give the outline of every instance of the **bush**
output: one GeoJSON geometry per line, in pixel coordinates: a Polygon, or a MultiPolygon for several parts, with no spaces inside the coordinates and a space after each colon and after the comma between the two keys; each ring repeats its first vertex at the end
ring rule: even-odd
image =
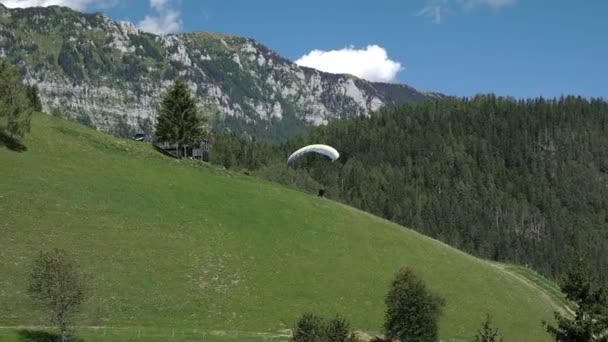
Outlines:
{"type": "Polygon", "coordinates": [[[352,342],[359,341],[355,333],[351,331],[349,322],[344,318],[338,315],[336,317],[328,322],[325,327],[325,340],[329,342],[352,342]]]}
{"type": "Polygon", "coordinates": [[[478,332],[474,339],[475,342],[502,342],[502,337],[498,334],[498,330],[493,328],[492,325],[491,316],[488,314],[486,318],[482,324],[482,328],[478,332]]]}
{"type": "Polygon", "coordinates": [[[323,324],[323,320],[321,317],[317,316],[312,313],[304,313],[298,321],[294,330],[293,333],[292,341],[297,342],[316,342],[321,341],[324,334],[323,324]]]}
{"type": "Polygon", "coordinates": [[[351,331],[349,322],[344,318],[338,315],[333,319],[327,322],[322,318],[311,313],[304,313],[296,324],[293,333],[292,341],[299,342],[354,342],[359,341],[356,334],[351,331]]]}

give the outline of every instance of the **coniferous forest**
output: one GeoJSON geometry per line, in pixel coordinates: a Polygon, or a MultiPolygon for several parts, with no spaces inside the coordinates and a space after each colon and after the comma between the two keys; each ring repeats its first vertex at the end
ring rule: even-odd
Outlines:
{"type": "Polygon", "coordinates": [[[557,276],[565,272],[572,260],[582,256],[605,284],[608,279],[608,184],[608,103],[602,100],[567,97],[554,100],[541,99],[521,100],[486,95],[463,99],[451,98],[408,105],[395,109],[382,111],[371,116],[335,122],[315,129],[280,146],[263,145],[227,136],[216,136],[211,161],[232,168],[245,168],[261,176],[309,191],[324,188],[326,196],[391,220],[481,257],[525,265],[548,276],[557,276]],[[336,147],[342,155],[334,164],[319,155],[310,155],[300,160],[294,171],[282,164],[289,153],[301,146],[309,143],[324,143],[336,147]]]}

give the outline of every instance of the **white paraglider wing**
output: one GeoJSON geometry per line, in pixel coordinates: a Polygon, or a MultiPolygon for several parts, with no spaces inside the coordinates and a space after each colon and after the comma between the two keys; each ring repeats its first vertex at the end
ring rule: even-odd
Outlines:
{"type": "Polygon", "coordinates": [[[293,165],[294,162],[302,156],[308,153],[312,152],[321,154],[330,158],[332,162],[339,158],[339,152],[331,146],[320,144],[313,144],[315,145],[310,145],[303,147],[292,153],[289,157],[287,161],[288,165],[293,165]]]}

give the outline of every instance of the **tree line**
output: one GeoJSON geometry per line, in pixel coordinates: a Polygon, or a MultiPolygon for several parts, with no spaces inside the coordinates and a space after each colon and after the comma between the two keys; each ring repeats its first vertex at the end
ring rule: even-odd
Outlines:
{"type": "Polygon", "coordinates": [[[279,146],[269,146],[246,140],[218,147],[213,151],[211,161],[230,168],[245,168],[258,175],[313,192],[315,186],[324,188],[327,196],[409,227],[480,257],[524,265],[554,279],[566,271],[579,252],[584,252],[591,268],[605,284],[608,280],[608,250],[604,247],[608,241],[608,103],[602,100],[567,97],[551,100],[544,99],[518,100],[489,95],[470,98],[449,98],[384,110],[371,116],[338,121],[316,128],[279,146]],[[309,156],[300,160],[295,170],[287,170],[283,163],[290,152],[309,143],[325,143],[336,147],[342,155],[334,164],[319,156],[309,156]],[[257,160],[255,151],[265,155],[257,160]]]}

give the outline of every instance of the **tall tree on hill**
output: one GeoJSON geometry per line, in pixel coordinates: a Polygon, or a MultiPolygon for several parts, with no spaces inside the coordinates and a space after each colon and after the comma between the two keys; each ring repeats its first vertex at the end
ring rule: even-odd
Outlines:
{"type": "Polygon", "coordinates": [[[28,86],[27,89],[27,95],[30,105],[35,111],[40,112],[42,111],[42,106],[41,102],[37,85],[33,84],[35,85],[28,86]]]}
{"type": "Polygon", "coordinates": [[[22,138],[30,129],[30,122],[32,113],[32,109],[28,102],[26,91],[16,70],[5,61],[0,61],[0,134],[7,134],[11,139],[22,138]]]}
{"type": "Polygon", "coordinates": [[[411,268],[405,267],[398,271],[392,283],[385,300],[387,307],[384,326],[385,332],[385,336],[390,340],[425,342],[433,342],[438,341],[438,320],[442,312],[442,308],[445,304],[444,300],[436,294],[429,291],[422,279],[417,276],[411,268]]]}
{"type": "Polygon", "coordinates": [[[557,323],[556,327],[543,321],[548,333],[552,335],[557,342],[569,342],[574,341],[579,342],[604,341],[608,341],[608,298],[603,288],[597,286],[591,277],[589,271],[584,265],[580,258],[575,268],[566,274],[561,287],[567,298],[576,305],[575,317],[572,319],[556,311],[555,318],[557,323]]]}
{"type": "Polygon", "coordinates": [[[196,103],[190,92],[186,83],[179,78],[169,90],[163,96],[160,106],[157,119],[155,136],[157,140],[171,142],[177,144],[179,157],[181,148],[185,145],[194,144],[200,141],[204,132],[202,125],[203,121],[198,110],[196,103]]]}

